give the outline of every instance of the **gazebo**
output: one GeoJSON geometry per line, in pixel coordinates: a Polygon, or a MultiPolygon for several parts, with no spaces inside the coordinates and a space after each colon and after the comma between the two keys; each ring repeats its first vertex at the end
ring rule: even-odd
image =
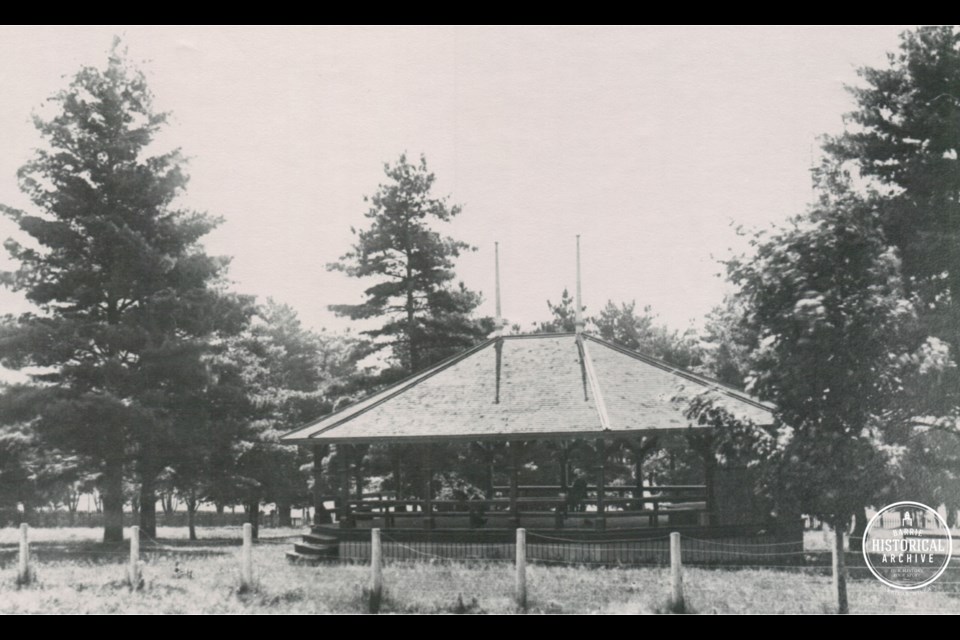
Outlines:
{"type": "MultiPolygon", "coordinates": [[[[325,495],[315,495],[317,519],[312,530],[289,555],[291,559],[309,561],[344,553],[342,542],[369,540],[369,529],[379,527],[393,540],[431,544],[509,542],[516,527],[566,541],[642,540],[680,529],[702,539],[782,543],[802,540],[798,517],[774,519],[767,504],[754,495],[745,469],[722,467],[704,450],[703,485],[644,486],[641,465],[654,443],[669,439],[695,447],[707,444],[711,429],[690,422],[674,400],[679,391],[691,393],[711,388],[727,409],[758,424],[771,424],[773,408],[737,389],[618,346],[587,333],[578,312],[576,332],[556,334],[503,335],[498,331],[488,340],[343,409],[282,436],[282,442],[313,447],[316,472],[331,446],[338,447],[343,477],[341,494],[336,497],[336,521],[323,522],[325,495]],[[439,443],[505,443],[509,486],[488,486],[482,499],[436,500],[431,480],[435,470],[431,449],[439,443]],[[356,445],[385,445],[419,463],[426,483],[420,496],[412,499],[399,494],[349,495],[349,459],[356,445]],[[555,445],[557,469],[556,485],[522,486],[519,472],[531,447],[555,445]],[[590,441],[595,463],[590,484],[572,487],[566,472],[566,443],[590,441]],[[632,486],[611,486],[605,473],[608,446],[617,440],[626,445],[637,466],[632,486]]],[[[578,276],[577,309],[581,308],[578,276]]]]}
{"type": "MultiPolygon", "coordinates": [[[[799,540],[797,522],[774,522],[762,501],[753,495],[743,469],[719,467],[705,454],[704,485],[644,486],[639,467],[652,442],[672,437],[695,445],[709,437],[709,429],[690,424],[673,400],[679,385],[695,389],[715,389],[729,409],[762,425],[772,420],[771,408],[734,389],[617,346],[586,333],[497,336],[334,414],[285,435],[282,441],[314,447],[317,470],[330,445],[341,448],[342,495],[337,496],[336,522],[319,523],[290,556],[301,561],[340,553],[339,542],[367,540],[372,527],[380,527],[399,540],[429,542],[488,542],[509,540],[512,530],[520,526],[554,536],[591,541],[635,536],[638,540],[669,530],[683,530],[698,538],[786,542],[799,540]],[[509,453],[509,487],[493,487],[482,500],[435,500],[429,479],[420,498],[412,499],[397,495],[351,496],[349,492],[349,461],[355,445],[386,444],[415,455],[425,478],[432,478],[431,447],[444,442],[506,443],[509,453]],[[574,507],[565,471],[564,446],[557,446],[557,485],[524,486],[519,483],[519,470],[530,447],[590,440],[596,453],[595,476],[574,507]],[[606,482],[604,450],[617,439],[625,442],[637,460],[636,484],[613,487],[606,482]]],[[[325,496],[317,494],[316,514],[324,514],[325,496]]]]}

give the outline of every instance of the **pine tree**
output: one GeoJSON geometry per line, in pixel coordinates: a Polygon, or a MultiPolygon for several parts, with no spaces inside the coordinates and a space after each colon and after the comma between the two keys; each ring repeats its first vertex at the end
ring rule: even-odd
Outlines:
{"type": "MultiPolygon", "coordinates": [[[[576,329],[576,309],[574,299],[565,287],[557,304],[547,299],[547,305],[552,317],[548,320],[535,323],[533,331],[536,333],[573,333],[576,329]]],[[[586,307],[581,307],[581,312],[585,311],[586,307]]]]}
{"type": "Polygon", "coordinates": [[[430,195],[436,176],[428,171],[426,160],[422,155],[418,164],[411,164],[403,154],[396,163],[384,165],[389,182],[380,185],[375,195],[366,199],[371,205],[365,217],[371,221],[368,229],[354,232],[357,238],[352,250],[327,267],[353,277],[376,280],[366,291],[362,304],[330,306],[336,314],[354,319],[381,318],[384,324],[364,333],[374,339],[376,348],[391,348],[395,365],[405,373],[412,373],[474,344],[492,331],[492,323],[475,319],[472,314],[481,301],[480,296],[462,284],[455,285],[454,262],[464,252],[474,249],[468,244],[440,234],[434,227],[449,222],[461,213],[461,207],[430,195]]]}
{"type": "Polygon", "coordinates": [[[68,87],[50,98],[52,117],[34,119],[45,145],[19,173],[21,187],[38,211],[32,214],[3,206],[30,242],[7,240],[6,247],[20,268],[3,276],[4,284],[25,294],[39,311],[5,319],[0,336],[0,360],[5,366],[41,368],[33,377],[43,390],[37,425],[43,439],[96,462],[105,516],[104,541],[122,540],[123,478],[136,473],[142,483],[141,507],[149,513],[155,502],[152,481],[178,449],[172,418],[182,393],[209,384],[203,358],[215,336],[237,331],[248,320],[250,301],[224,292],[222,280],[228,259],[206,255],[197,242],[218,224],[217,219],[176,206],[187,180],[179,150],[152,156],[150,145],[167,120],[167,114],[156,111],[143,74],[128,63],[119,43],[115,42],[105,69],[82,67],[68,87]]]}

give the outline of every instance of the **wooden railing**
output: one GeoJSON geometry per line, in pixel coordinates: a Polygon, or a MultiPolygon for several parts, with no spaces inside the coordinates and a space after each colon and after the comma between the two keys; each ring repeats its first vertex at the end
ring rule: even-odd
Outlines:
{"type": "Polygon", "coordinates": [[[515,501],[506,496],[510,488],[494,487],[494,498],[456,500],[396,498],[388,495],[365,496],[364,500],[354,499],[339,503],[338,518],[348,526],[376,521],[384,527],[417,526],[409,521],[420,520],[425,528],[451,528],[497,526],[520,526],[525,520],[549,518],[553,527],[583,526],[582,520],[587,519],[596,527],[604,529],[607,519],[638,518],[652,528],[685,520],[690,524],[702,524],[701,514],[707,514],[706,491],[704,485],[676,485],[645,487],[641,491],[634,487],[605,487],[601,500],[596,486],[586,486],[564,494],[557,485],[520,486],[515,501]]]}

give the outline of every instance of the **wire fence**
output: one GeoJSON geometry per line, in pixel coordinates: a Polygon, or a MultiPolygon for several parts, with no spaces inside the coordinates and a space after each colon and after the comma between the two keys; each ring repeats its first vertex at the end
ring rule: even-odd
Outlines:
{"type": "MultiPolygon", "coordinates": [[[[340,541],[341,556],[326,564],[326,571],[339,571],[337,565],[360,565],[361,574],[353,574],[367,589],[363,566],[378,567],[380,584],[388,589],[407,580],[406,574],[419,574],[423,590],[445,594],[468,593],[468,603],[462,607],[469,612],[469,594],[488,592],[492,580],[502,592],[517,590],[516,611],[528,609],[528,599],[540,608],[584,589],[584,584],[594,585],[593,590],[616,595],[646,611],[674,611],[679,579],[684,611],[707,613],[828,613],[835,604],[834,580],[824,554],[802,550],[802,543],[769,541],[751,544],[745,542],[662,535],[639,540],[626,538],[587,541],[525,531],[522,544],[503,542],[444,542],[408,541],[381,531],[374,541],[340,541]],[[523,605],[518,593],[523,582],[523,605]]],[[[237,538],[212,549],[183,548],[178,541],[158,540],[138,531],[136,559],[129,548],[78,544],[43,544],[28,546],[28,555],[34,571],[65,560],[75,564],[127,565],[126,574],[133,590],[140,581],[140,567],[163,568],[164,575],[177,578],[202,570],[201,555],[221,555],[225,563],[236,564],[241,586],[254,587],[250,534],[246,527],[235,527],[237,538]]],[[[897,592],[879,584],[864,566],[850,566],[849,599],[855,613],[960,613],[960,563],[954,561],[934,583],[918,592],[897,592]]],[[[17,547],[0,548],[0,571],[17,566],[17,581],[21,581],[20,551],[17,547]]],[[[415,593],[392,591],[393,599],[413,598],[415,593]]],[[[273,567],[260,565],[256,573],[270,572],[273,567]]],[[[310,574],[322,581],[323,573],[310,574]]]]}

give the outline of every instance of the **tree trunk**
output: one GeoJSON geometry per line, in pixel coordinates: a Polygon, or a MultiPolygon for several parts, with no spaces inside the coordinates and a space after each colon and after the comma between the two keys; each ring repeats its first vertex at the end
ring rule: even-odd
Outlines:
{"type": "Polygon", "coordinates": [[[187,509],[188,524],[189,540],[194,541],[198,539],[197,537],[195,523],[195,515],[198,505],[198,501],[195,496],[195,493],[191,491],[186,503],[187,509]]]}
{"type": "Polygon", "coordinates": [[[103,543],[123,543],[123,507],[124,503],[123,488],[123,470],[121,458],[107,459],[104,465],[101,488],[101,495],[104,518],[104,530],[103,543]]]}
{"type": "Polygon", "coordinates": [[[253,539],[258,539],[260,514],[260,507],[259,500],[254,500],[248,502],[245,506],[247,518],[247,522],[252,525],[252,535],[253,539]]]}
{"type": "Polygon", "coordinates": [[[161,502],[164,513],[168,516],[172,515],[173,511],[173,499],[171,493],[166,493],[161,496],[161,502]]]}
{"type": "Polygon", "coordinates": [[[869,518],[865,507],[855,517],[855,526],[850,536],[849,543],[850,551],[862,551],[863,536],[864,536],[869,518]]]}
{"type": "Polygon", "coordinates": [[[139,524],[141,533],[153,538],[157,538],[157,530],[156,507],[157,498],[155,490],[154,477],[152,473],[146,473],[141,480],[140,495],[139,524]]]}
{"type": "Polygon", "coordinates": [[[837,599],[837,614],[849,614],[847,591],[847,569],[845,561],[844,539],[848,518],[839,518],[834,521],[833,580],[834,589],[837,599]]]}
{"type": "Polygon", "coordinates": [[[80,498],[80,491],[75,492],[71,492],[68,503],[69,515],[69,521],[71,526],[75,525],[80,498]]]}
{"type": "Polygon", "coordinates": [[[292,519],[291,514],[292,508],[289,502],[277,502],[278,524],[279,527],[292,527],[292,519]]]}
{"type": "Polygon", "coordinates": [[[407,324],[406,332],[408,341],[410,368],[409,374],[416,373],[420,367],[420,361],[419,346],[416,341],[416,336],[417,330],[415,313],[416,309],[413,273],[412,265],[414,257],[412,248],[408,247],[406,250],[406,296],[405,309],[407,324]]]}
{"type": "Polygon", "coordinates": [[[217,501],[215,504],[216,512],[219,516],[223,516],[225,509],[225,504],[221,501],[217,501]]]}

